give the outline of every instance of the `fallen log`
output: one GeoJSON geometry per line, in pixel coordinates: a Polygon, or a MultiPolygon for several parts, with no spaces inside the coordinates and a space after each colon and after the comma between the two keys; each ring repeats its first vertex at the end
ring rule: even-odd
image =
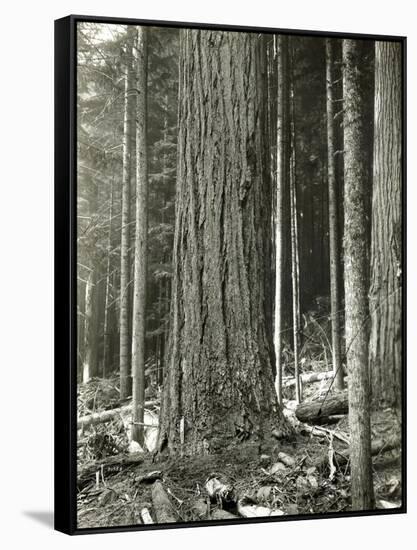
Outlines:
{"type": "MultiPolygon", "coordinates": [[[[95,413],[78,418],[77,423],[77,429],[84,428],[88,426],[108,422],[112,420],[117,416],[121,416],[131,411],[132,404],[130,403],[119,408],[106,410],[101,412],[95,413]]],[[[145,407],[149,407],[159,405],[159,400],[154,400],[145,402],[145,407]]]]}
{"type": "Polygon", "coordinates": [[[100,471],[105,475],[110,473],[114,474],[120,472],[125,467],[142,463],[144,459],[143,457],[143,453],[135,453],[137,454],[112,456],[96,461],[89,462],[77,469],[77,486],[79,487],[85,485],[90,479],[95,477],[96,472],[100,471]]]}
{"type": "MultiPolygon", "coordinates": [[[[324,380],[330,379],[334,377],[333,371],[327,371],[323,372],[317,372],[305,373],[300,376],[300,379],[303,384],[306,384],[319,381],[324,380]]],[[[290,377],[283,381],[283,387],[290,387],[295,385],[295,377],[290,377]]]]}
{"type": "Polygon", "coordinates": [[[215,509],[211,514],[211,519],[216,520],[218,520],[239,519],[238,517],[225,510],[221,509],[215,509]]]}
{"type": "Polygon", "coordinates": [[[194,516],[199,520],[207,519],[207,518],[209,511],[209,505],[204,499],[200,498],[196,499],[191,508],[191,510],[194,516]]]}
{"type": "Polygon", "coordinates": [[[347,391],[344,391],[327,396],[325,399],[317,401],[304,402],[298,405],[295,411],[295,414],[298,420],[302,422],[318,423],[323,422],[331,416],[337,414],[344,414],[348,412],[348,398],[347,391]]]}
{"type": "Polygon", "coordinates": [[[141,511],[141,517],[143,524],[153,524],[154,522],[152,518],[148,509],[147,508],[143,508],[141,511]]]}
{"type": "Polygon", "coordinates": [[[174,509],[164,488],[160,481],[156,481],[152,487],[152,493],[153,509],[155,513],[157,519],[157,523],[173,523],[177,522],[177,518],[174,509]]]}

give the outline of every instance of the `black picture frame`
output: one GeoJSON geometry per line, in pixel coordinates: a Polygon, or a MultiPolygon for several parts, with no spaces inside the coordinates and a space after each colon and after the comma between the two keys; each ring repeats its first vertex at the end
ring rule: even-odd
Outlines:
{"type": "Polygon", "coordinates": [[[405,354],[406,346],[406,252],[407,241],[406,228],[406,99],[406,64],[407,38],[402,36],[330,32],[184,22],[160,21],[112,17],[71,15],[55,21],[55,309],[55,529],[71,535],[160,529],[289,521],[405,513],[407,509],[407,450],[406,427],[407,394],[405,354]],[[76,360],[76,211],[77,185],[76,154],[77,137],[76,130],[76,90],[77,86],[76,63],[77,48],[76,39],[76,25],[81,22],[234,31],[325,37],[391,41],[400,42],[402,49],[402,227],[402,240],[404,291],[402,295],[402,343],[403,347],[402,406],[402,481],[403,493],[401,508],[367,511],[332,512],[321,514],[227,520],[195,521],[191,523],[160,524],[78,529],[76,521],[76,456],[77,442],[76,397],[77,371],[76,360]]]}

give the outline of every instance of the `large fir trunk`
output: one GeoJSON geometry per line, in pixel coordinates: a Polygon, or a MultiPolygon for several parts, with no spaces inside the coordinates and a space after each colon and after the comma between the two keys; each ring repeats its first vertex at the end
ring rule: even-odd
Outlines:
{"type": "Polygon", "coordinates": [[[327,99],[326,103],[327,121],[327,153],[328,160],[327,164],[328,182],[329,226],[330,283],[331,311],[332,341],[332,355],[333,369],[335,377],[335,387],[342,390],[344,385],[343,379],[344,375],[342,367],[341,354],[341,341],[340,318],[341,304],[339,284],[340,284],[340,261],[338,227],[338,194],[336,176],[335,141],[334,122],[335,108],[334,110],[335,99],[333,91],[334,89],[334,72],[333,68],[334,62],[333,39],[329,37],[326,41],[326,85],[327,99]]]}
{"type": "Polygon", "coordinates": [[[138,27],[137,54],[137,105],[136,138],[136,209],[135,242],[134,246],[135,254],[133,283],[134,287],[133,296],[132,351],[132,439],[142,445],[144,440],[144,424],[145,374],[145,326],[147,275],[148,212],[147,208],[148,184],[147,135],[147,68],[148,58],[147,31],[146,27],[138,27]]]}
{"type": "Polygon", "coordinates": [[[371,509],[374,504],[371,453],[370,410],[370,395],[368,365],[368,262],[367,213],[368,196],[371,188],[367,152],[367,141],[369,137],[365,131],[366,107],[366,76],[361,69],[363,54],[363,42],[356,40],[343,40],[343,50],[344,134],[345,164],[344,179],[345,201],[344,236],[346,341],[348,374],[349,420],[351,440],[352,509],[357,510],[371,509]]]}
{"type": "Polygon", "coordinates": [[[372,221],[370,312],[371,316],[370,359],[371,386],[374,405],[392,406],[397,407],[401,402],[401,269],[402,262],[401,207],[402,180],[401,167],[401,45],[393,42],[376,42],[375,51],[375,96],[374,179],[372,221]]]}
{"type": "Polygon", "coordinates": [[[173,267],[174,271],[170,334],[159,443],[161,449],[167,444],[170,451],[191,454],[215,452],[243,440],[259,441],[274,430],[282,434],[289,431],[275,396],[272,366],[272,332],[270,279],[269,275],[271,247],[271,191],[268,166],[269,153],[264,132],[263,39],[255,34],[186,30],[181,35],[178,182],[173,267]]]}
{"type": "Polygon", "coordinates": [[[121,235],[120,295],[120,398],[124,399],[131,394],[132,384],[130,365],[129,314],[130,310],[129,303],[130,294],[129,290],[130,268],[130,209],[132,162],[133,135],[135,118],[136,94],[134,83],[133,60],[133,48],[135,32],[134,26],[128,28],[127,42],[124,111],[123,146],[122,204],[121,235]]]}

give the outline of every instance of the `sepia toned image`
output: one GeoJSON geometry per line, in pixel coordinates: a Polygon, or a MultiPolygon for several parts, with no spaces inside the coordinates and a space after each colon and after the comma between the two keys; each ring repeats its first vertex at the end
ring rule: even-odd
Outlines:
{"type": "Polygon", "coordinates": [[[405,511],[404,487],[403,228],[403,40],[302,33],[218,29],[76,21],[76,331],[76,528],[85,529],[162,524],[220,523],[405,511]]]}

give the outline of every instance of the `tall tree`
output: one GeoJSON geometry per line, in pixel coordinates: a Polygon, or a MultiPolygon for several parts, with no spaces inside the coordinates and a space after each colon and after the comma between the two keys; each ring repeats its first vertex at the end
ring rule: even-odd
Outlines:
{"type": "Polygon", "coordinates": [[[147,27],[138,27],[137,46],[137,96],[136,131],[136,221],[135,228],[133,298],[132,355],[132,440],[142,445],[144,441],[144,425],[145,375],[145,325],[146,303],[147,271],[148,212],[147,208],[148,186],[147,131],[147,66],[148,60],[147,27]]]}
{"type": "Polygon", "coordinates": [[[133,50],[136,32],[134,26],[128,26],[127,32],[124,107],[123,146],[122,204],[121,237],[120,291],[120,398],[124,399],[131,394],[132,386],[130,358],[129,319],[129,299],[131,295],[129,291],[130,273],[130,211],[131,191],[133,134],[134,128],[136,100],[135,81],[133,62],[133,50]]]}
{"type": "Polygon", "coordinates": [[[82,374],[82,379],[84,383],[89,381],[93,377],[97,375],[97,329],[96,322],[97,318],[96,313],[96,303],[95,299],[96,293],[96,274],[95,269],[91,269],[89,272],[85,287],[85,300],[84,323],[84,358],[82,374]]]}
{"type": "Polygon", "coordinates": [[[279,403],[282,403],[283,348],[284,306],[283,299],[285,268],[284,264],[285,228],[285,203],[286,189],[288,185],[289,175],[289,97],[288,74],[288,37],[280,34],[276,37],[277,53],[277,128],[276,151],[277,164],[276,177],[275,239],[275,294],[274,343],[276,363],[276,377],[275,381],[276,391],[279,403]]]}
{"type": "Polygon", "coordinates": [[[329,222],[330,279],[331,316],[332,338],[332,358],[335,388],[340,389],[344,388],[341,354],[341,334],[340,323],[341,301],[339,284],[341,280],[340,273],[340,257],[338,228],[339,224],[338,217],[338,194],[336,176],[335,141],[334,121],[335,113],[334,80],[334,38],[326,38],[326,85],[327,99],[326,103],[327,109],[327,166],[328,188],[329,222]]]}
{"type": "Polygon", "coordinates": [[[370,393],[368,363],[368,291],[369,285],[367,221],[367,207],[370,190],[367,151],[369,138],[364,123],[366,116],[366,76],[363,69],[364,43],[358,40],[343,40],[344,144],[344,185],[345,197],[344,238],[346,341],[347,355],[349,408],[351,474],[352,486],[352,507],[355,511],[372,509],[374,505],[374,498],[371,453],[370,405],[370,393]]]}
{"type": "Polygon", "coordinates": [[[215,452],[243,440],[260,440],[276,429],[280,435],[289,431],[275,395],[272,366],[272,323],[269,309],[271,302],[269,273],[271,237],[270,208],[272,198],[268,165],[269,154],[264,133],[264,77],[263,38],[255,34],[186,30],[181,35],[178,177],[170,342],[161,416],[160,449],[167,445],[170,451],[190,454],[215,452]]]}
{"type": "Polygon", "coordinates": [[[290,163],[289,177],[290,199],[291,239],[291,264],[292,298],[293,330],[293,348],[294,366],[295,388],[296,400],[299,404],[302,399],[302,391],[299,368],[300,364],[300,317],[299,252],[297,194],[296,163],[296,142],[295,119],[294,80],[294,51],[292,46],[291,51],[291,68],[288,76],[290,84],[290,163]]]}
{"type": "Polygon", "coordinates": [[[110,297],[112,276],[111,272],[112,242],[113,232],[113,223],[114,201],[114,183],[112,179],[110,187],[110,197],[108,226],[107,255],[106,263],[105,286],[104,320],[103,327],[103,335],[104,339],[103,346],[103,360],[102,375],[104,379],[108,372],[108,367],[110,352],[110,297]]]}
{"type": "Polygon", "coordinates": [[[402,264],[401,205],[402,183],[401,158],[401,44],[392,42],[375,42],[375,121],[374,144],[374,169],[372,215],[371,272],[370,307],[371,323],[370,350],[369,350],[372,396],[375,405],[392,406],[399,406],[401,397],[401,268],[402,264]]]}

